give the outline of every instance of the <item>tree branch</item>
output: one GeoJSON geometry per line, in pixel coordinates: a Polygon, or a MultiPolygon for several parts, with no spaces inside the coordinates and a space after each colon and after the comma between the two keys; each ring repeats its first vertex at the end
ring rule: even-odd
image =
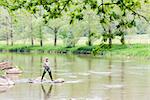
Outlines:
{"type": "Polygon", "coordinates": [[[117,3],[103,3],[103,0],[102,1],[102,3],[97,7],[100,8],[101,6],[108,5],[115,5],[119,3],[115,2],[117,3]]]}
{"type": "Polygon", "coordinates": [[[47,27],[54,31],[55,30],[51,27],[47,25],[46,24],[47,27]]]}
{"type": "Polygon", "coordinates": [[[60,11],[59,13],[61,13],[65,8],[70,1],[71,1],[73,0],[70,0],[66,1],[66,2],[63,7],[60,11]]]}
{"type": "Polygon", "coordinates": [[[144,16],[138,13],[129,7],[127,6],[122,2],[122,3],[126,8],[132,12],[133,12],[134,15],[138,15],[140,17],[144,18],[146,22],[147,21],[149,24],[149,20],[144,16]]]}

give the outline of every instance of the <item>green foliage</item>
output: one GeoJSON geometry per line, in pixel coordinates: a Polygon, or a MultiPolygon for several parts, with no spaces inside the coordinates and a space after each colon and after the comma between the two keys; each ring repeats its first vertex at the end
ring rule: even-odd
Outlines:
{"type": "Polygon", "coordinates": [[[3,51],[20,52],[35,52],[40,53],[38,52],[44,53],[42,52],[49,53],[67,53],[84,54],[92,54],[96,55],[98,54],[106,56],[112,54],[110,55],[117,56],[130,56],[134,57],[132,56],[138,57],[136,56],[143,57],[150,57],[150,46],[146,44],[133,44],[127,45],[113,44],[111,49],[110,47],[109,49],[109,45],[107,44],[102,43],[102,44],[94,46],[78,46],[69,48],[64,46],[51,46],[47,45],[42,47],[35,45],[36,46],[20,45],[9,46],[9,47],[5,45],[0,45],[0,51],[1,51],[5,50],[3,51]]]}
{"type": "MultiPolygon", "coordinates": [[[[84,32],[88,38],[88,42],[92,44],[93,41],[99,37],[99,33],[102,33],[103,41],[105,42],[109,42],[110,46],[112,44],[112,40],[116,36],[120,36],[121,38],[120,40],[123,45],[125,43],[124,36],[127,32],[127,30],[134,28],[132,27],[137,27],[137,19],[141,18],[149,22],[148,17],[150,16],[147,14],[142,14],[140,8],[141,10],[144,5],[149,5],[149,0],[94,0],[1,0],[0,3],[1,7],[2,6],[9,11],[7,12],[15,13],[15,15],[21,15],[21,17],[15,17],[16,21],[14,26],[10,28],[9,25],[5,25],[9,28],[1,31],[7,33],[10,33],[5,31],[8,31],[13,30],[15,40],[21,38],[19,39],[32,38],[38,38],[41,40],[46,38],[43,37],[48,37],[52,35],[47,35],[47,33],[56,33],[51,31],[50,32],[47,28],[44,30],[46,24],[47,25],[53,29],[55,29],[61,26],[62,28],[57,29],[57,32],[62,34],[57,34],[58,36],[63,37],[63,38],[67,47],[74,47],[77,42],[84,32]],[[63,17],[69,16],[69,18],[67,17],[67,21],[66,22],[65,20],[63,24],[59,24],[65,19],[61,19],[61,17],[63,17]],[[31,24],[29,18],[34,16],[36,16],[32,19],[31,24]],[[67,23],[68,28],[62,26],[67,23]],[[29,13],[30,11],[30,17],[26,17],[29,15],[28,11],[29,13]],[[84,20],[84,26],[81,25],[84,20]],[[70,24],[72,25],[68,25],[68,21],[70,24]],[[92,23],[97,23],[95,25],[92,23]],[[87,16],[87,12],[89,13],[87,16]],[[98,29],[99,27],[99,31],[97,31],[98,29]],[[99,24],[97,24],[98,21],[99,24]],[[96,17],[94,18],[91,17],[96,17]],[[56,24],[55,22],[56,19],[56,24]],[[99,26],[98,28],[96,27],[99,26]]],[[[1,35],[2,38],[9,39],[10,36],[7,36],[1,35]]]]}
{"type": "Polygon", "coordinates": [[[20,45],[9,46],[9,47],[4,45],[0,45],[0,51],[1,51],[5,50],[3,51],[18,52],[45,52],[60,53],[77,53],[77,54],[79,53],[84,54],[82,53],[88,54],[86,53],[90,54],[92,51],[94,47],[92,46],[88,47],[90,46],[86,46],[78,47],[80,46],[76,47],[72,47],[58,46],[49,46],[47,45],[42,47],[40,46],[34,46],[20,45]]]}
{"type": "Polygon", "coordinates": [[[122,55],[127,56],[131,56],[134,57],[132,56],[138,57],[136,56],[143,57],[149,57],[150,55],[149,51],[150,53],[149,49],[150,51],[149,47],[150,48],[148,45],[144,44],[134,44],[130,45],[113,45],[112,50],[111,48],[111,52],[107,52],[110,53],[115,56],[116,55],[117,56],[122,55]]]}
{"type": "Polygon", "coordinates": [[[110,49],[108,44],[101,43],[100,45],[99,45],[94,48],[92,53],[95,55],[100,54],[102,54],[102,56],[104,52],[110,49]]]}

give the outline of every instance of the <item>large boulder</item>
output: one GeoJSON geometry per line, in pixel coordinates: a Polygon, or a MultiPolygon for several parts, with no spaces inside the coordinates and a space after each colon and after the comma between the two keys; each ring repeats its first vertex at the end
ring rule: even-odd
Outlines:
{"type": "Polygon", "coordinates": [[[42,82],[41,79],[41,77],[37,77],[36,79],[31,79],[30,78],[29,83],[63,83],[64,81],[64,79],[60,78],[57,79],[53,81],[49,80],[50,79],[43,78],[42,82]]]}
{"type": "Polygon", "coordinates": [[[0,62],[0,68],[1,70],[10,69],[12,68],[12,64],[8,62],[0,62]]]}
{"type": "Polygon", "coordinates": [[[15,83],[8,78],[6,77],[1,76],[0,79],[0,86],[10,85],[14,85],[15,83]]]}
{"type": "Polygon", "coordinates": [[[8,62],[0,62],[0,69],[3,70],[8,74],[19,74],[23,72],[16,66],[12,66],[12,63],[8,62]]]}
{"type": "Polygon", "coordinates": [[[14,67],[10,69],[6,69],[5,72],[8,74],[21,74],[23,72],[18,68],[14,67]]]}
{"type": "Polygon", "coordinates": [[[38,77],[34,79],[29,79],[29,83],[38,83],[45,82],[49,82],[51,81],[45,78],[44,77],[42,81],[41,82],[41,77],[38,77]]]}
{"type": "Polygon", "coordinates": [[[63,78],[59,78],[53,81],[55,83],[61,83],[65,82],[63,78]]]}
{"type": "Polygon", "coordinates": [[[14,81],[19,80],[19,78],[20,74],[6,74],[5,76],[11,80],[14,81]]]}

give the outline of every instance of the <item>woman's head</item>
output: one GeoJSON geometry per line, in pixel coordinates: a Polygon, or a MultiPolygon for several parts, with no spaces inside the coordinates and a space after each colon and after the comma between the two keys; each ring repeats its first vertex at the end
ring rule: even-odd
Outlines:
{"type": "Polygon", "coordinates": [[[48,61],[48,57],[47,58],[46,56],[45,61],[48,61]]]}

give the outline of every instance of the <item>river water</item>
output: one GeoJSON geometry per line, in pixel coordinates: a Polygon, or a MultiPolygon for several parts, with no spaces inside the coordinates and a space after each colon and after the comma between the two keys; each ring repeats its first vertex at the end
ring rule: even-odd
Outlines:
{"type": "MultiPolygon", "coordinates": [[[[108,58],[104,57],[100,57],[76,55],[65,55],[61,54],[57,55],[45,54],[27,54],[5,53],[0,53],[0,60],[7,60],[11,62],[23,70],[23,73],[19,75],[15,75],[3,74],[12,79],[16,84],[12,86],[0,86],[0,100],[150,100],[150,64],[149,60],[140,59],[122,58],[116,58],[110,57],[108,58]],[[37,84],[27,83],[23,81],[29,79],[34,79],[42,75],[43,70],[42,67],[42,60],[47,56],[51,62],[52,72],[54,79],[62,78],[66,81],[64,83],[50,84],[51,83],[37,84]]],[[[50,79],[47,73],[44,78],[50,79]]]]}

